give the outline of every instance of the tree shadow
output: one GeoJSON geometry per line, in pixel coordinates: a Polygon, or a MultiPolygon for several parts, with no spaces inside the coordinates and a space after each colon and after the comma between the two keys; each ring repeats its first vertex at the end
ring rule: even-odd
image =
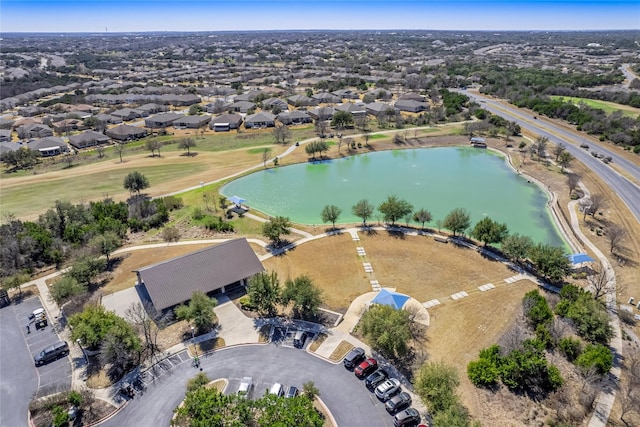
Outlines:
{"type": "Polygon", "coordinates": [[[386,231],[389,237],[391,237],[402,240],[406,239],[406,235],[402,229],[394,228],[387,228],[386,231]]]}
{"type": "Polygon", "coordinates": [[[191,152],[189,153],[184,153],[180,154],[180,156],[185,157],[194,157],[198,155],[200,153],[196,152],[191,152]]]}
{"type": "Polygon", "coordinates": [[[360,227],[361,232],[362,232],[368,236],[376,236],[378,233],[378,231],[374,228],[372,226],[366,225],[364,225],[360,227]]]}

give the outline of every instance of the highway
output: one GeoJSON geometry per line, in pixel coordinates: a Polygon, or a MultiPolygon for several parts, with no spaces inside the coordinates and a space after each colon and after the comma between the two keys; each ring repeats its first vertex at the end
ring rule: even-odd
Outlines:
{"type": "Polygon", "coordinates": [[[531,115],[517,108],[478,93],[465,90],[458,90],[482,105],[482,108],[494,114],[501,116],[510,121],[517,122],[521,127],[535,134],[546,137],[554,144],[562,143],[572,155],[596,173],[627,206],[636,219],[640,223],[640,186],[631,181],[640,182],[640,167],[611,150],[603,144],[595,144],[589,140],[590,149],[586,150],[580,147],[583,139],[559,126],[544,120],[535,120],[531,115]],[[632,180],[627,178],[599,159],[591,155],[591,151],[595,151],[611,158],[632,180]]]}

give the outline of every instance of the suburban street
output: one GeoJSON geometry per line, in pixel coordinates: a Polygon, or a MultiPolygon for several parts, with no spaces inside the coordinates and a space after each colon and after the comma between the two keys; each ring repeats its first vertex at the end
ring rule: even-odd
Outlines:
{"type": "MultiPolygon", "coordinates": [[[[384,411],[384,406],[377,399],[352,372],[347,370],[341,364],[333,364],[298,349],[272,344],[267,345],[249,345],[222,349],[200,359],[203,370],[210,379],[227,378],[229,382],[226,393],[236,393],[241,377],[252,376],[255,387],[252,397],[260,397],[274,382],[280,382],[286,387],[293,385],[301,389],[305,382],[313,381],[320,392],[320,396],[331,412],[339,426],[393,426],[392,417],[384,411]]],[[[198,373],[189,360],[185,361],[158,378],[156,384],[150,385],[142,395],[138,395],[113,417],[101,425],[105,426],[152,426],[169,425],[174,410],[184,398],[186,381],[198,373]]]]}
{"type": "Polygon", "coordinates": [[[589,140],[590,149],[586,150],[579,146],[584,141],[574,134],[546,120],[534,120],[532,116],[517,108],[483,95],[465,90],[460,91],[471,98],[481,102],[483,108],[492,113],[503,117],[508,120],[517,122],[521,127],[541,136],[545,136],[554,144],[562,143],[571,154],[578,160],[594,171],[628,207],[636,219],[640,223],[640,187],[629,179],[616,171],[610,166],[590,154],[591,151],[596,151],[606,156],[611,156],[614,162],[629,176],[636,182],[640,182],[640,167],[620,156],[603,144],[596,145],[589,140]]]}

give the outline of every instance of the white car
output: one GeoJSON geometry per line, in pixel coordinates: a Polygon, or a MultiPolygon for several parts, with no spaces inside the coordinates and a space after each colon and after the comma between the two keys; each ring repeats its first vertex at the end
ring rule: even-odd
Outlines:
{"type": "Polygon", "coordinates": [[[252,382],[252,378],[250,377],[243,377],[241,381],[238,391],[238,395],[243,398],[247,398],[251,390],[253,384],[252,382]]]}
{"type": "Polygon", "coordinates": [[[29,317],[29,319],[36,319],[36,321],[44,317],[46,317],[46,314],[44,308],[40,307],[42,308],[35,309],[31,314],[29,317]]]}
{"type": "Polygon", "coordinates": [[[399,392],[401,388],[401,384],[399,380],[395,378],[389,378],[376,387],[375,392],[376,395],[380,400],[385,401],[392,397],[399,392]]]}

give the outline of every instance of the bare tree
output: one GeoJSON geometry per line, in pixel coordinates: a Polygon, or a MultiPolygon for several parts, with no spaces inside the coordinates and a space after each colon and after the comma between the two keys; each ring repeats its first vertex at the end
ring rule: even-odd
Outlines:
{"type": "Polygon", "coordinates": [[[371,134],[370,136],[370,132],[367,128],[367,130],[363,131],[363,136],[365,143],[366,146],[369,146],[369,141],[371,134]]]}
{"type": "Polygon", "coordinates": [[[535,144],[534,145],[536,149],[536,154],[538,158],[538,160],[543,159],[546,155],[546,150],[548,143],[548,138],[543,136],[539,136],[536,140],[535,144]]]}
{"type": "Polygon", "coordinates": [[[640,417],[640,353],[636,348],[629,353],[625,355],[626,376],[621,383],[620,392],[618,396],[621,405],[620,420],[627,426],[636,425],[626,418],[632,413],[640,417]]]}
{"type": "Polygon", "coordinates": [[[591,203],[590,205],[589,212],[592,217],[595,217],[595,215],[598,211],[604,207],[605,203],[605,199],[604,195],[597,193],[591,195],[590,199],[591,203]]]}
{"type": "Polygon", "coordinates": [[[567,184],[569,188],[569,195],[571,196],[572,192],[576,189],[577,189],[581,178],[579,174],[573,173],[569,173],[567,176],[567,184]]]}
{"type": "Polygon", "coordinates": [[[614,289],[613,285],[609,282],[609,276],[605,268],[601,268],[599,271],[595,269],[594,273],[588,276],[587,279],[589,289],[593,292],[594,298],[598,299],[614,289]]]}
{"type": "Polygon", "coordinates": [[[627,237],[627,230],[623,227],[617,224],[610,224],[605,230],[605,234],[608,240],[610,247],[610,253],[614,253],[618,251],[622,243],[627,237]]]}
{"type": "Polygon", "coordinates": [[[262,152],[262,159],[264,168],[266,168],[266,164],[267,162],[270,158],[271,154],[271,150],[268,148],[264,148],[262,152]]]}
{"type": "Polygon", "coordinates": [[[554,147],[553,152],[555,156],[555,161],[557,162],[561,154],[566,151],[566,148],[564,144],[560,143],[554,147]]]}
{"type": "Polygon", "coordinates": [[[104,146],[98,146],[96,149],[97,154],[100,159],[104,157],[105,150],[104,146]]]}
{"type": "Polygon", "coordinates": [[[160,150],[162,144],[163,143],[156,139],[151,138],[153,139],[149,139],[146,143],[146,148],[151,151],[152,155],[152,157],[155,157],[155,152],[157,151],[158,153],[158,157],[161,157],[160,150]]]}
{"type": "Polygon", "coordinates": [[[337,146],[338,150],[338,154],[340,154],[341,147],[345,141],[348,145],[348,138],[344,140],[343,139],[341,135],[338,139],[337,146]]]}
{"type": "Polygon", "coordinates": [[[143,358],[147,358],[152,361],[160,349],[157,343],[158,334],[160,329],[153,319],[157,314],[154,307],[149,303],[144,304],[140,303],[131,303],[125,312],[125,317],[136,329],[138,333],[144,337],[143,342],[143,358]]]}
{"type": "Polygon", "coordinates": [[[273,128],[273,135],[276,143],[286,144],[288,140],[290,137],[290,131],[287,125],[281,125],[273,128]]]}
{"type": "Polygon", "coordinates": [[[329,127],[328,123],[320,118],[316,120],[315,125],[316,134],[321,138],[325,137],[329,127]]]}
{"type": "Polygon", "coordinates": [[[114,149],[118,154],[120,159],[120,163],[124,162],[122,157],[125,150],[125,144],[123,143],[117,142],[114,147],[114,149]]]}

